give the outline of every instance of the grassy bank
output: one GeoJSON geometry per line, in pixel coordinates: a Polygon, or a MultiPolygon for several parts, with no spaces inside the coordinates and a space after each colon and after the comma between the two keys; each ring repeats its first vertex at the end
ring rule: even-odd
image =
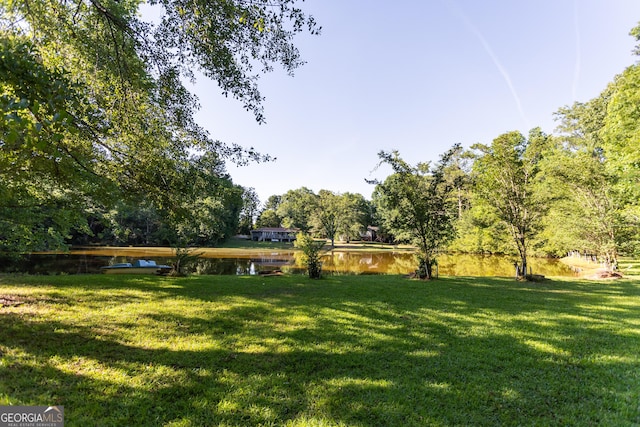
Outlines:
{"type": "MultiPolygon", "coordinates": [[[[234,237],[214,248],[193,248],[194,253],[198,253],[205,257],[249,257],[277,252],[293,252],[298,250],[292,242],[261,242],[238,238],[234,237]]],[[[97,247],[73,247],[71,253],[75,255],[110,256],[120,255],[124,253],[132,257],[171,257],[175,255],[175,250],[171,247],[111,247],[107,246],[97,247]]],[[[363,242],[349,243],[339,242],[332,248],[328,240],[323,250],[330,251],[330,250],[356,252],[413,252],[414,248],[408,245],[392,245],[375,242],[363,242]]],[[[67,253],[59,250],[59,252],[45,252],[47,253],[67,253]]]]}
{"type": "MultiPolygon", "coordinates": [[[[327,250],[335,250],[356,252],[359,251],[373,252],[382,251],[394,251],[392,252],[405,251],[411,252],[416,249],[409,245],[395,245],[378,242],[357,241],[349,243],[338,241],[335,242],[335,246],[332,248],[328,239],[324,249],[327,250]]],[[[221,244],[219,248],[212,248],[216,250],[256,250],[260,251],[278,249],[291,250],[295,250],[294,244],[289,242],[259,242],[246,239],[232,238],[221,244]]]]}
{"type": "Polygon", "coordinates": [[[640,281],[633,278],[613,282],[553,281],[537,284],[519,283],[504,279],[447,278],[428,283],[411,281],[395,276],[340,276],[313,281],[300,277],[251,277],[209,276],[185,278],[88,276],[30,277],[0,276],[0,401],[0,405],[64,405],[66,426],[166,425],[171,426],[231,425],[349,426],[450,425],[637,425],[640,421],[640,281]]]}
{"type": "MultiPolygon", "coordinates": [[[[605,266],[601,263],[582,259],[578,257],[569,256],[560,260],[571,267],[578,272],[580,277],[587,278],[603,270],[605,266]]],[[[618,260],[618,272],[625,276],[640,276],[640,262],[639,260],[627,257],[620,257],[618,260]]]]}

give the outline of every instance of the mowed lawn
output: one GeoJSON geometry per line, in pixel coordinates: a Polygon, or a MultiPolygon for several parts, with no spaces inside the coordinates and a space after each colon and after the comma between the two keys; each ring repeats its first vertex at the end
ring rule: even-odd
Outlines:
{"type": "Polygon", "coordinates": [[[218,276],[174,278],[88,275],[84,276],[0,276],[0,405],[64,405],[66,426],[206,426],[231,425],[344,426],[511,425],[631,426],[640,424],[640,280],[636,278],[601,282],[557,279],[542,283],[519,283],[509,279],[483,278],[443,278],[429,283],[396,276],[337,276],[315,281],[302,277],[240,277],[218,276]]]}

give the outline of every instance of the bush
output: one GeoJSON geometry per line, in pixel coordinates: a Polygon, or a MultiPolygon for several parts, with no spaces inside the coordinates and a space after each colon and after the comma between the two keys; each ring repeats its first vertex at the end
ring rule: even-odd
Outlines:
{"type": "Polygon", "coordinates": [[[309,235],[301,232],[297,234],[294,246],[302,250],[303,254],[302,261],[307,267],[307,271],[310,278],[315,279],[321,278],[321,271],[320,252],[326,242],[322,241],[316,241],[309,235]]]}
{"type": "Polygon", "coordinates": [[[193,248],[179,247],[175,247],[174,250],[175,255],[171,263],[172,269],[169,274],[170,276],[175,277],[183,277],[187,275],[184,271],[185,266],[193,262],[199,258],[203,253],[195,253],[193,248]]]}

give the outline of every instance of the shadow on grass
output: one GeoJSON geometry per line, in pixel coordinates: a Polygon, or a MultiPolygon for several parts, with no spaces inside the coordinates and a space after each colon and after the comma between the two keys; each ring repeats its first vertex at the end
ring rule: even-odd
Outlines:
{"type": "MultiPolygon", "coordinates": [[[[126,309],[136,311],[133,320],[104,314],[103,322],[56,320],[55,314],[38,312],[38,305],[0,314],[0,399],[15,404],[64,404],[68,425],[264,425],[308,422],[355,425],[614,425],[640,423],[637,410],[640,337],[638,327],[638,287],[636,283],[551,282],[543,284],[522,284],[500,279],[457,278],[425,283],[394,278],[333,279],[316,282],[298,278],[275,281],[253,278],[248,280],[198,279],[171,281],[164,279],[123,279],[94,286],[95,290],[115,292],[126,309]]],[[[67,281],[48,291],[56,294],[56,310],[69,310],[75,304],[93,310],[109,301],[98,291],[93,299],[67,281]]]]}

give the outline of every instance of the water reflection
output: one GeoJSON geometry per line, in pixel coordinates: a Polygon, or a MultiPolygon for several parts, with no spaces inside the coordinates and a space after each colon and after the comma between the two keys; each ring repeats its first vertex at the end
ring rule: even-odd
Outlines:
{"type": "MultiPolygon", "coordinates": [[[[323,271],[341,274],[408,274],[413,272],[417,266],[413,254],[404,252],[398,253],[379,253],[345,252],[335,251],[323,257],[323,271]]],[[[450,276],[491,276],[506,277],[515,276],[514,263],[516,259],[508,256],[464,254],[443,254],[438,257],[438,264],[434,269],[434,274],[450,276]]],[[[548,276],[574,276],[575,274],[564,264],[555,259],[541,258],[532,258],[529,262],[533,273],[548,276]]]]}
{"type": "Polygon", "coordinates": [[[323,271],[342,274],[408,274],[414,270],[414,255],[404,252],[393,253],[367,252],[355,252],[333,251],[322,257],[323,271]]]}
{"type": "Polygon", "coordinates": [[[292,264],[293,255],[286,259],[278,259],[258,257],[250,258],[209,258],[200,258],[184,270],[189,273],[204,275],[255,275],[261,272],[276,270],[284,270],[292,264]]]}
{"type": "MultiPolygon", "coordinates": [[[[440,274],[454,276],[500,276],[504,277],[515,276],[515,269],[514,265],[519,259],[507,256],[491,255],[454,254],[456,255],[441,255],[438,259],[438,269],[440,274]]],[[[547,276],[559,276],[572,277],[576,274],[565,264],[556,259],[542,258],[530,258],[528,261],[532,273],[547,276]]]]}
{"type": "MultiPolygon", "coordinates": [[[[103,248],[92,252],[88,250],[76,251],[66,254],[37,254],[19,262],[11,262],[5,261],[0,263],[0,272],[25,272],[31,274],[66,274],[99,273],[101,266],[124,262],[132,262],[138,259],[153,259],[160,264],[171,264],[171,258],[166,249],[162,252],[157,248],[153,248],[146,252],[139,249],[119,248],[111,248],[107,250],[103,248]]],[[[260,253],[251,252],[234,254],[206,252],[186,270],[190,273],[204,275],[252,275],[267,271],[278,270],[292,274],[303,274],[304,269],[300,261],[300,254],[292,251],[279,251],[260,253]]],[[[412,254],[405,252],[349,252],[336,250],[326,253],[322,258],[323,274],[409,274],[415,270],[416,263],[412,254]]],[[[464,254],[439,255],[435,272],[440,275],[453,276],[494,276],[511,277],[515,274],[513,257],[492,255],[488,256],[464,254]]],[[[536,258],[529,260],[533,273],[548,276],[571,276],[575,275],[567,266],[557,260],[536,258]]]]}

